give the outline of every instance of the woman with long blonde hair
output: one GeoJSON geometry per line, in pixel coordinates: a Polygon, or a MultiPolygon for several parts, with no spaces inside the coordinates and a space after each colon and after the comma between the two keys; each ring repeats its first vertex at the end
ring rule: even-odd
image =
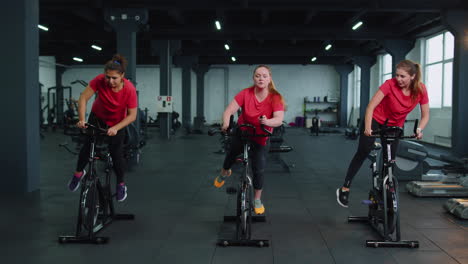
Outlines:
{"type": "MultiPolygon", "coordinates": [[[[235,114],[241,108],[243,108],[238,120],[238,124],[250,124],[255,126],[255,134],[267,134],[261,128],[262,124],[267,130],[272,131],[274,127],[281,126],[283,121],[285,105],[283,98],[276,88],[272,79],[271,69],[265,65],[260,65],[255,68],[253,76],[254,84],[250,87],[244,89],[235,96],[223,113],[223,121],[222,130],[226,131],[229,126],[230,116],[235,114]]],[[[266,155],[268,151],[267,141],[268,137],[256,137],[251,139],[252,143],[251,153],[252,161],[254,196],[254,210],[256,214],[264,214],[265,208],[261,200],[262,191],[264,179],[264,170],[266,163],[266,155]]],[[[214,181],[214,186],[218,188],[223,186],[226,178],[231,175],[231,167],[235,161],[235,158],[242,152],[243,148],[242,142],[239,137],[233,137],[230,148],[226,156],[220,174],[214,181]]]]}

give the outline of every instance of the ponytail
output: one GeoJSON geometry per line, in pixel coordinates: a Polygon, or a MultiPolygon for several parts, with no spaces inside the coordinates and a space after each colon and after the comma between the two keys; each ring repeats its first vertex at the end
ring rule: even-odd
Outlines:
{"type": "Polygon", "coordinates": [[[126,58],[119,54],[117,54],[113,56],[111,60],[108,61],[105,65],[104,70],[105,72],[110,70],[115,71],[122,73],[120,74],[125,73],[127,65],[127,62],[126,58]]]}
{"type": "Polygon", "coordinates": [[[422,76],[421,65],[410,60],[404,60],[400,62],[399,62],[396,67],[398,69],[400,68],[406,71],[410,76],[414,75],[414,79],[411,82],[410,86],[409,86],[411,93],[411,98],[413,102],[416,101],[419,96],[419,95],[423,93],[422,82],[421,83],[422,76]]]}

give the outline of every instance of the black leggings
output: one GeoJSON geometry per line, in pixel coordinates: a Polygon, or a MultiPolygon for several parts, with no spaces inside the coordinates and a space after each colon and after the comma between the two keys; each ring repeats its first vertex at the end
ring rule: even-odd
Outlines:
{"type": "MultiPolygon", "coordinates": [[[[117,183],[121,183],[124,182],[125,161],[123,147],[126,134],[126,129],[120,129],[115,136],[108,137],[109,139],[109,151],[111,155],[113,162],[113,166],[117,179],[117,183]]],[[[91,143],[88,135],[85,143],[82,147],[79,154],[79,157],[76,168],[76,171],[82,171],[88,163],[89,156],[91,143]]],[[[88,119],[88,123],[92,124],[99,127],[107,129],[109,127],[103,121],[99,119],[92,113],[91,113],[88,119]]]]}
{"type": "MultiPolygon", "coordinates": [[[[269,148],[268,144],[264,146],[256,143],[252,141],[251,146],[249,153],[249,157],[252,159],[253,180],[253,186],[255,190],[261,190],[263,186],[264,180],[264,173],[266,162],[266,154],[269,148]]],[[[243,152],[243,144],[241,138],[238,136],[233,136],[231,139],[231,145],[230,149],[226,155],[223,165],[223,168],[226,170],[230,169],[234,163],[237,156],[243,152]]]]}
{"type": "MultiPolygon", "coordinates": [[[[367,158],[371,151],[376,138],[364,135],[364,122],[362,122],[361,125],[359,141],[358,149],[350,163],[346,176],[343,186],[347,188],[350,188],[353,179],[356,174],[361,167],[365,159],[367,158]]],[[[398,145],[399,140],[397,139],[391,144],[392,159],[395,159],[395,156],[398,145]]],[[[378,129],[383,127],[383,125],[379,124],[376,120],[372,119],[371,128],[374,131],[378,129]]]]}

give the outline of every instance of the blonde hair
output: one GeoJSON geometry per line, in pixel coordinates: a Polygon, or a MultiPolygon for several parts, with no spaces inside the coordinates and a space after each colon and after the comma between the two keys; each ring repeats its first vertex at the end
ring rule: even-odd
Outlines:
{"type": "Polygon", "coordinates": [[[276,88],[276,87],[272,78],[272,74],[271,69],[269,66],[265,65],[259,65],[257,66],[256,66],[253,72],[254,77],[255,76],[255,72],[260,68],[265,68],[268,70],[270,77],[270,82],[268,86],[269,93],[273,94],[274,95],[278,95],[280,98],[280,100],[286,111],[286,104],[283,97],[278,91],[276,88]]]}
{"type": "Polygon", "coordinates": [[[410,85],[411,97],[413,101],[413,102],[417,100],[418,96],[423,93],[423,90],[421,81],[422,75],[421,70],[421,66],[417,63],[414,62],[410,60],[404,60],[399,62],[396,66],[397,69],[401,69],[405,71],[411,76],[415,76],[410,85]]]}

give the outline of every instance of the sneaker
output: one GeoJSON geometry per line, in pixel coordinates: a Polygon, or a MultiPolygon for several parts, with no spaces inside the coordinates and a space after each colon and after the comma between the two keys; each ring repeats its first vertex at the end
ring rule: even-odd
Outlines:
{"type": "Polygon", "coordinates": [[[217,176],[214,182],[214,186],[217,188],[219,188],[223,186],[225,182],[225,179],[231,175],[232,174],[232,170],[230,168],[228,171],[228,175],[222,176],[224,175],[221,175],[217,176]]]}
{"type": "Polygon", "coordinates": [[[337,197],[337,201],[340,206],[347,208],[348,206],[348,201],[349,191],[343,191],[342,188],[338,188],[336,192],[337,197]]]}
{"type": "Polygon", "coordinates": [[[261,201],[262,200],[254,200],[254,210],[257,215],[264,214],[265,212],[265,208],[261,201]]]}
{"type": "Polygon", "coordinates": [[[74,192],[79,188],[81,181],[82,177],[86,175],[86,171],[84,169],[80,177],[73,175],[68,184],[68,187],[70,191],[74,192]]]}
{"type": "Polygon", "coordinates": [[[127,188],[125,184],[118,184],[116,188],[116,198],[118,202],[121,202],[125,200],[127,196],[127,188]]]}

